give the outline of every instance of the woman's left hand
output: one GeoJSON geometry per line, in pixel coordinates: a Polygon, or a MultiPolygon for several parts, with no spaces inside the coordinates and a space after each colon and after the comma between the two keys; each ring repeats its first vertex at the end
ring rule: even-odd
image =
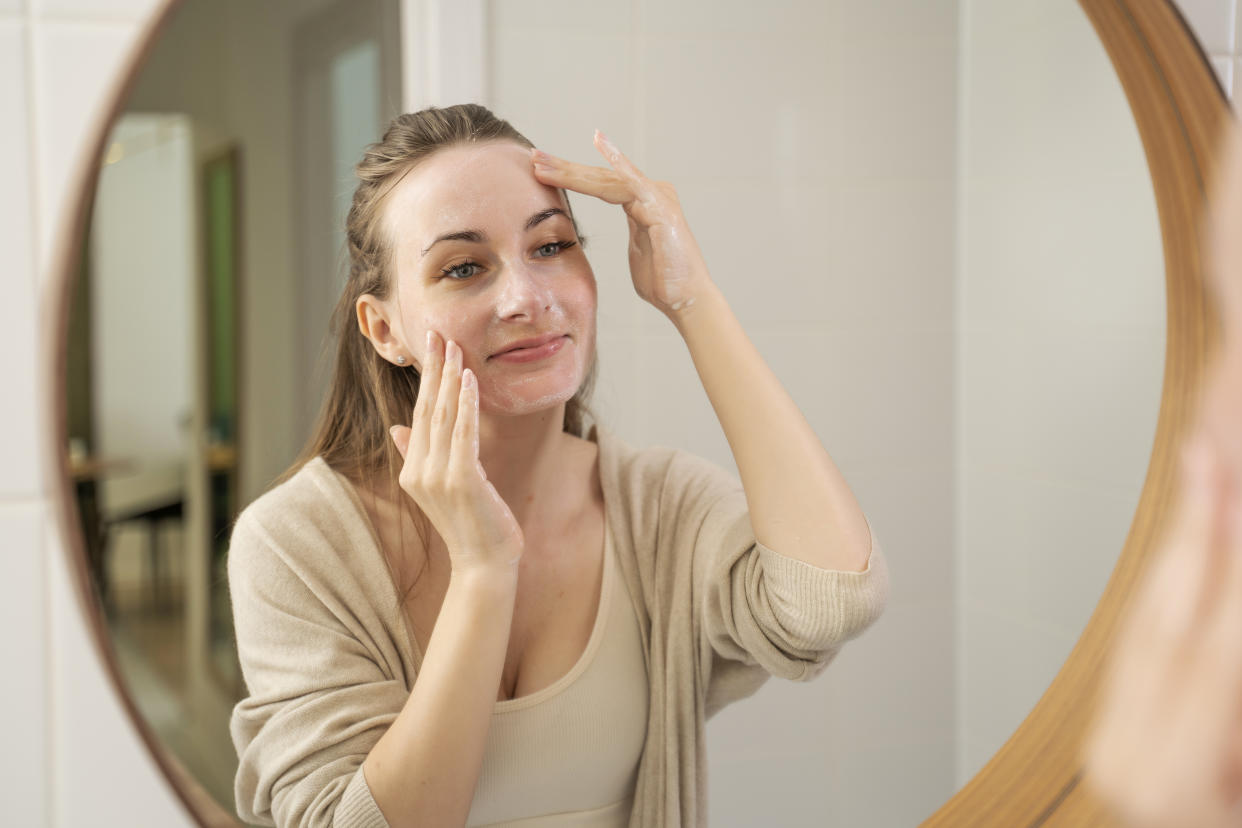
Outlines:
{"type": "Polygon", "coordinates": [[[1223,828],[1240,825],[1242,791],[1242,510],[1237,489],[1216,446],[1200,436],[1183,460],[1184,478],[1181,501],[1152,569],[1147,573],[1121,627],[1099,703],[1100,710],[1085,748],[1087,784],[1114,809],[1126,825],[1142,828],[1223,828]]]}
{"type": "Polygon", "coordinates": [[[696,296],[711,285],[710,277],[697,244],[688,226],[672,184],[650,180],[598,130],[593,143],[610,164],[611,169],[587,166],[560,159],[537,150],[531,152],[536,177],[542,183],[571,190],[623,206],[630,229],[629,262],[634,285],[639,296],[668,315],[693,305],[696,296]]]}

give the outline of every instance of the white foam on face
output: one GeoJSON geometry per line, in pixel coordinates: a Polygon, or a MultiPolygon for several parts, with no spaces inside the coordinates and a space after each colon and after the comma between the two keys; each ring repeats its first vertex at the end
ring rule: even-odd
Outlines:
{"type": "Polygon", "coordinates": [[[497,416],[518,416],[531,414],[566,402],[572,398],[582,384],[594,345],[592,340],[585,349],[575,339],[571,339],[557,353],[543,361],[561,360],[570,362],[566,365],[537,369],[524,376],[508,376],[503,364],[488,372],[488,381],[480,384],[480,411],[497,416]],[[542,393],[532,394],[531,386],[536,386],[550,383],[551,388],[542,393]]]}
{"type": "Polygon", "coordinates": [[[554,195],[556,204],[565,205],[563,195],[533,178],[526,149],[503,143],[447,150],[428,159],[399,185],[386,210],[399,250],[397,301],[403,330],[397,332],[422,367],[427,361],[426,330],[433,330],[444,340],[453,340],[463,351],[463,367],[472,369],[478,381],[479,411],[495,416],[521,416],[566,403],[580,388],[594,352],[597,291],[594,276],[579,249],[560,264],[534,265],[526,261],[530,239],[521,226],[532,213],[549,206],[548,195],[554,195]],[[447,259],[432,254],[423,262],[420,253],[438,234],[463,229],[479,229],[487,239],[478,254],[482,264],[505,282],[480,289],[427,280],[447,259]],[[487,360],[487,356],[516,339],[549,333],[566,333],[570,338],[557,353],[532,364],[487,360]],[[497,267],[539,268],[503,274],[497,267]]]}

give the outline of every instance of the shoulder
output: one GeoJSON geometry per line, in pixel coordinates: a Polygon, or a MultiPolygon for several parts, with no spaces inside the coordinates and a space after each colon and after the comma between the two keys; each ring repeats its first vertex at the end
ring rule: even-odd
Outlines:
{"type": "Polygon", "coordinates": [[[596,434],[600,448],[600,475],[606,495],[617,500],[631,513],[654,513],[647,516],[685,514],[687,510],[702,511],[728,495],[743,496],[742,486],[735,474],[716,463],[682,449],[662,446],[635,448],[610,431],[600,428],[596,434]]]}
{"type": "Polygon", "coordinates": [[[344,480],[319,456],[308,462],[289,478],[265,492],[245,507],[234,522],[229,543],[228,562],[231,577],[236,569],[244,567],[269,567],[277,565],[299,569],[311,565],[317,557],[339,557],[342,551],[358,545],[369,538],[369,531],[362,519],[344,480]],[[297,563],[289,557],[296,550],[297,563]]]}

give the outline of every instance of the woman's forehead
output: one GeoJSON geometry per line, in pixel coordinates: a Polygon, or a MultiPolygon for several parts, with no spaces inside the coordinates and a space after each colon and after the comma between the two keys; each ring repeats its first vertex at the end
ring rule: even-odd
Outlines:
{"type": "Polygon", "coordinates": [[[394,190],[389,217],[393,229],[400,231],[401,237],[429,237],[465,230],[502,231],[512,224],[520,228],[531,215],[551,207],[564,207],[560,192],[535,180],[528,148],[507,141],[475,145],[462,145],[439,151],[418,165],[394,190]]]}

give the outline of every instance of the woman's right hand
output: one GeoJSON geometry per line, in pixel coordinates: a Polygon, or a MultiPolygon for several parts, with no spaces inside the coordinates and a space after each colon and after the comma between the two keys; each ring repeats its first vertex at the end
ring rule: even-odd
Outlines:
{"type": "Polygon", "coordinates": [[[477,570],[514,572],[524,549],[524,535],[513,514],[488,479],[479,458],[479,397],[477,377],[468,369],[463,370],[463,353],[458,345],[429,330],[418,396],[414,407],[411,426],[396,425],[389,430],[404,463],[398,480],[402,489],[413,498],[445,542],[454,573],[477,570]]]}

